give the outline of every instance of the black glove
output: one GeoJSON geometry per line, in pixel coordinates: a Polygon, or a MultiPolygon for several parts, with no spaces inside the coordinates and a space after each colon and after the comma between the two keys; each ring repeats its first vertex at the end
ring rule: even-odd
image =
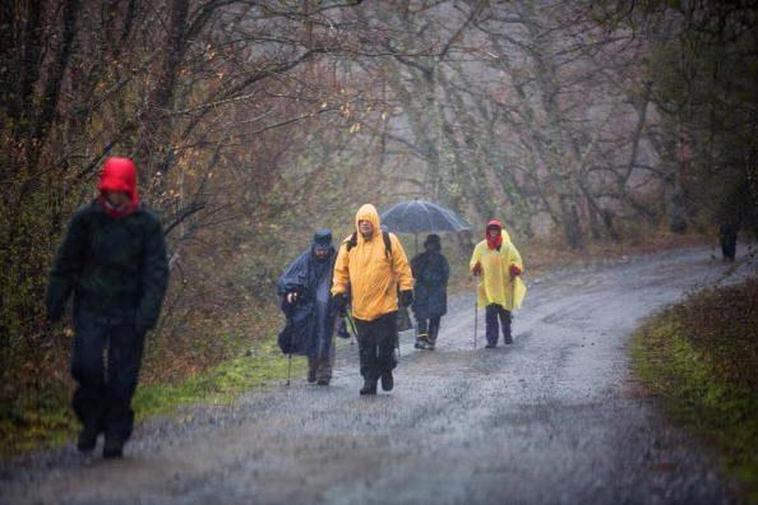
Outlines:
{"type": "Polygon", "coordinates": [[[348,296],[346,293],[339,293],[333,297],[334,306],[340,316],[345,316],[347,312],[348,296]]]}
{"type": "Polygon", "coordinates": [[[411,290],[405,290],[400,292],[400,302],[403,307],[407,307],[411,305],[412,304],[414,299],[413,296],[413,291],[411,290]]]}

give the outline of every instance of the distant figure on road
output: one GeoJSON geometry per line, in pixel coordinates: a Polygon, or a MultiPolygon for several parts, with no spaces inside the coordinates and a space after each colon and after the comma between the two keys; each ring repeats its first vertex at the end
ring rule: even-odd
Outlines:
{"type": "Polygon", "coordinates": [[[730,220],[726,220],[719,225],[719,236],[723,260],[733,262],[736,256],[736,250],[739,226],[734,219],[730,220]]]}
{"type": "Polygon", "coordinates": [[[102,455],[106,458],[121,457],[125,443],[131,435],[134,417],[131,401],[137,385],[145,335],[157,322],[167,285],[169,272],[163,231],[158,217],[141,204],[138,197],[135,165],[129,158],[110,157],[105,161],[98,186],[100,196],[77,212],[70,222],[66,236],[58,251],[50,277],[47,294],[47,319],[53,323],[61,319],[69,296],[74,293],[73,317],[75,330],[71,372],[78,385],[71,404],[82,426],[76,447],[83,452],[94,450],[100,432],[106,436],[102,455]]]}
{"type": "Polygon", "coordinates": [[[289,265],[278,281],[277,290],[282,299],[282,309],[287,318],[286,326],[279,336],[279,344],[282,351],[288,354],[305,355],[308,359],[308,382],[320,385],[329,385],[332,374],[333,352],[333,338],[337,309],[331,298],[332,275],[336,253],[332,243],[332,234],[330,229],[323,229],[315,232],[311,246],[289,265]]]}
{"type": "Polygon", "coordinates": [[[438,333],[440,328],[440,320],[447,310],[446,290],[449,277],[449,264],[441,252],[441,246],[440,237],[435,234],[429,234],[424,243],[425,251],[414,257],[410,263],[415,281],[414,292],[414,301],[412,306],[417,323],[417,336],[415,347],[419,349],[434,350],[438,333]]]}
{"type": "Polygon", "coordinates": [[[359,393],[363,395],[374,395],[377,391],[377,381],[381,379],[382,388],[387,392],[393,389],[394,381],[392,370],[397,366],[394,350],[397,334],[398,297],[403,306],[409,306],[413,300],[413,279],[405,252],[400,242],[394,234],[381,231],[380,218],[373,204],[365,204],[358,210],[355,220],[355,232],[342,243],[335,263],[332,293],[341,312],[350,303],[358,334],[360,370],[365,382],[359,393]],[[348,301],[348,288],[352,299],[348,301]]]}
{"type": "Polygon", "coordinates": [[[500,221],[493,219],[487,223],[485,237],[475,248],[470,263],[470,268],[473,274],[480,277],[478,288],[478,307],[486,309],[486,348],[495,348],[499,339],[498,318],[502,327],[504,344],[512,344],[511,326],[513,310],[519,308],[526,293],[526,287],[520,277],[523,270],[523,263],[520,255],[500,221]]]}

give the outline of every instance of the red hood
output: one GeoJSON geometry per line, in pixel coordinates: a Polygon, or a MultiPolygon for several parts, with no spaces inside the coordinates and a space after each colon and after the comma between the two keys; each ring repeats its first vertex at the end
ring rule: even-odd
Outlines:
{"type": "Polygon", "coordinates": [[[488,248],[493,249],[499,250],[502,244],[502,235],[498,234],[496,238],[491,238],[487,232],[488,228],[495,227],[502,231],[503,227],[502,222],[496,219],[491,219],[487,224],[485,230],[485,237],[487,241],[488,248]]]}
{"type": "Polygon", "coordinates": [[[496,219],[492,219],[486,224],[486,229],[495,226],[502,230],[503,228],[503,224],[500,220],[496,219]]]}
{"type": "Polygon", "coordinates": [[[137,189],[136,167],[131,159],[119,157],[108,157],[105,162],[100,176],[100,180],[97,187],[101,192],[108,191],[115,191],[126,192],[129,196],[133,206],[137,205],[139,201],[137,189]]]}
{"type": "Polygon", "coordinates": [[[105,162],[100,176],[100,180],[97,187],[102,194],[98,200],[109,216],[113,218],[122,218],[135,212],[139,205],[139,198],[137,190],[136,169],[133,161],[127,158],[115,157],[108,157],[105,162]],[[130,199],[130,204],[120,208],[113,208],[106,200],[104,193],[108,191],[115,192],[123,192],[127,193],[130,199]]]}

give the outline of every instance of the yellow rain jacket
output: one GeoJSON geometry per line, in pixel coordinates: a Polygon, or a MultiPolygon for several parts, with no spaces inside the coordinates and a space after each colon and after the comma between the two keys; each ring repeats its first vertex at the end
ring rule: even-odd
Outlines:
{"type": "Polygon", "coordinates": [[[470,268],[473,272],[475,264],[480,263],[482,270],[478,287],[478,307],[483,308],[490,304],[498,304],[509,311],[520,308],[526,294],[527,288],[520,276],[511,277],[509,271],[510,266],[516,264],[523,272],[523,265],[521,257],[518,251],[511,241],[507,232],[503,229],[501,233],[502,237],[502,243],[499,251],[488,247],[486,239],[478,243],[474,250],[470,263],[470,268]]]}
{"type": "Polygon", "coordinates": [[[355,318],[365,321],[372,321],[388,313],[398,310],[397,290],[411,290],[413,286],[413,278],[406,254],[400,242],[394,234],[390,233],[391,254],[388,256],[380,227],[380,218],[375,206],[366,203],[357,212],[355,222],[357,244],[348,251],[347,245],[351,237],[346,238],[340,247],[335,264],[332,291],[333,296],[350,290],[352,313],[355,318]],[[365,239],[358,230],[358,223],[361,219],[372,222],[374,232],[370,239],[365,239]]]}

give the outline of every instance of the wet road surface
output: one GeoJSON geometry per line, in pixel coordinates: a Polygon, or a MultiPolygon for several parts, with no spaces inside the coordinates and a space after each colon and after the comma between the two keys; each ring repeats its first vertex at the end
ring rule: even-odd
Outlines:
{"type": "MultiPolygon", "coordinates": [[[[302,379],[249,394],[230,407],[200,406],[186,409],[176,417],[152,419],[138,427],[122,461],[109,462],[77,454],[73,445],[4,463],[0,469],[0,503],[5,504],[200,504],[417,504],[623,504],[704,504],[737,503],[728,481],[715,468],[712,457],[691,438],[668,425],[630,377],[627,347],[630,335],[641,319],[693,289],[719,282],[728,267],[712,259],[707,249],[690,249],[551,274],[531,281],[526,303],[514,319],[514,345],[484,350],[483,311],[479,313],[478,349],[473,350],[473,295],[452,296],[448,315],[443,318],[436,352],[412,350],[410,332],[403,333],[395,391],[372,397],[358,396],[357,347],[340,341],[335,379],[329,388],[309,385],[302,379]]],[[[744,276],[746,266],[725,282],[744,276]]]]}

